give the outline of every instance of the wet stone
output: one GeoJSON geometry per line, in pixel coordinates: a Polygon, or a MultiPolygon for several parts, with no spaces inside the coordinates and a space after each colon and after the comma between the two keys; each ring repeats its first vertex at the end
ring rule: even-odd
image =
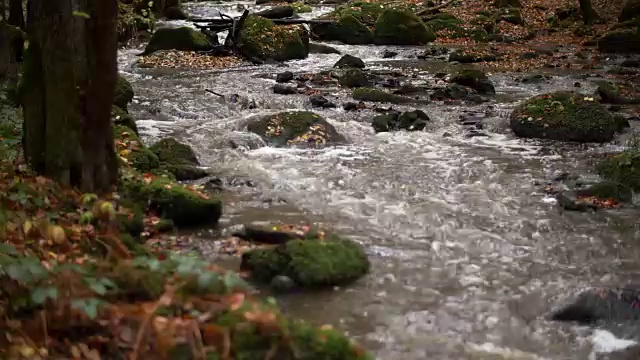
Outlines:
{"type": "Polygon", "coordinates": [[[398,54],[397,52],[388,50],[385,50],[382,55],[382,58],[386,59],[389,58],[393,58],[397,56],[398,54]]]}
{"type": "Polygon", "coordinates": [[[285,95],[297,94],[298,92],[297,87],[280,84],[276,84],[273,88],[273,92],[276,94],[285,95]]]}
{"type": "Polygon", "coordinates": [[[276,81],[278,83],[283,83],[288,82],[294,79],[294,75],[292,72],[288,71],[285,72],[277,74],[276,81]]]}

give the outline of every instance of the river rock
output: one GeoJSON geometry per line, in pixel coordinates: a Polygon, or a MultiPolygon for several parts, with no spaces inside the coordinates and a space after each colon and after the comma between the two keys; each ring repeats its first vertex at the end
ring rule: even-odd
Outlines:
{"type": "Polygon", "coordinates": [[[375,116],[372,122],[372,125],[376,133],[402,130],[411,131],[422,131],[430,121],[430,119],[427,114],[420,110],[415,110],[402,113],[396,111],[386,114],[375,116]]]}
{"type": "Polygon", "coordinates": [[[160,168],[172,174],[179,181],[185,181],[196,180],[208,176],[208,172],[198,167],[200,164],[194,151],[190,146],[179,142],[173,138],[164,138],[148,148],[158,157],[160,164],[160,168]]]}
{"type": "Polygon", "coordinates": [[[266,116],[255,119],[249,123],[248,130],[261,136],[265,142],[273,146],[280,147],[295,145],[308,146],[315,147],[330,143],[340,143],[345,141],[345,138],[337,132],[333,126],[320,116],[312,112],[301,111],[297,112],[285,112],[273,115],[266,116]]]}
{"type": "Polygon", "coordinates": [[[470,95],[470,91],[467,87],[457,84],[448,84],[445,88],[437,89],[430,95],[430,99],[441,101],[447,99],[453,100],[457,100],[466,98],[470,95]]]}
{"type": "Polygon", "coordinates": [[[634,19],[640,17],[640,0],[626,0],[623,8],[621,12],[618,21],[622,22],[634,19]]]}
{"type": "Polygon", "coordinates": [[[146,147],[132,129],[122,125],[115,125],[113,128],[114,138],[116,142],[127,143],[130,149],[130,153],[126,155],[127,163],[135,169],[141,172],[151,172],[157,170],[160,166],[160,162],[157,156],[147,147],[146,147]]]}
{"type": "Polygon", "coordinates": [[[636,321],[640,320],[640,290],[635,286],[633,287],[613,288],[592,288],[581,292],[567,304],[553,311],[550,318],[557,321],[577,322],[583,324],[593,324],[599,321],[612,322],[617,322],[636,321]]]}
{"type": "Polygon", "coordinates": [[[121,125],[126,127],[132,130],[135,135],[139,136],[139,134],[136,123],[133,117],[126,111],[117,106],[112,106],[111,118],[114,125],[121,125]]]}
{"type": "Polygon", "coordinates": [[[263,282],[270,282],[275,276],[287,276],[301,287],[319,287],[343,285],[353,282],[363,276],[369,271],[370,265],[367,255],[359,244],[349,240],[335,237],[329,239],[307,238],[300,240],[294,240],[270,249],[256,249],[245,252],[242,256],[241,269],[249,271],[255,280],[263,282]]]}
{"type": "Polygon", "coordinates": [[[279,19],[291,17],[294,15],[294,10],[292,6],[279,6],[271,8],[255,13],[255,15],[258,16],[269,19],[279,19]]]}
{"type": "Polygon", "coordinates": [[[296,94],[298,93],[297,88],[298,87],[281,84],[275,84],[273,87],[273,93],[283,95],[287,95],[296,94]]]}
{"type": "Polygon", "coordinates": [[[360,58],[347,54],[343,56],[334,64],[334,67],[339,68],[354,68],[363,69],[365,68],[365,64],[360,58]]]}
{"type": "Polygon", "coordinates": [[[640,34],[635,29],[623,30],[615,30],[606,34],[597,41],[598,49],[600,52],[607,53],[640,53],[640,34]]]}
{"type": "Polygon", "coordinates": [[[467,69],[459,72],[452,77],[451,82],[461,85],[469,87],[481,94],[495,94],[495,89],[492,83],[483,71],[474,69],[467,69]]]}
{"type": "Polygon", "coordinates": [[[345,72],[339,79],[338,83],[342,86],[350,88],[363,87],[370,86],[370,82],[369,82],[367,74],[363,71],[357,68],[353,68],[355,69],[350,69],[345,72]]]}
{"type": "Polygon", "coordinates": [[[292,290],[296,288],[297,284],[289,277],[285,275],[278,275],[273,278],[270,282],[270,286],[274,291],[279,292],[287,292],[292,290]]]}
{"type": "Polygon", "coordinates": [[[640,191],[640,152],[635,149],[631,149],[608,157],[596,165],[596,169],[599,174],[606,179],[621,183],[629,187],[635,191],[640,191]]]}
{"type": "Polygon", "coordinates": [[[164,16],[169,20],[184,20],[188,19],[188,16],[181,7],[177,6],[169,6],[171,7],[167,7],[164,11],[164,16]]]}
{"type": "Polygon", "coordinates": [[[204,34],[189,27],[180,27],[178,28],[160,28],[153,34],[142,55],[147,55],[159,50],[201,51],[210,51],[213,47],[204,34]]]}
{"type": "Polygon", "coordinates": [[[424,45],[435,40],[436,36],[431,30],[426,27],[422,20],[409,10],[404,10],[388,9],[383,12],[375,23],[374,36],[374,40],[376,44],[387,45],[424,45]]]}
{"type": "Polygon", "coordinates": [[[348,44],[356,45],[357,44],[369,44],[373,43],[374,39],[372,31],[351,14],[346,14],[340,17],[337,23],[331,24],[316,24],[312,25],[312,32],[318,39],[328,41],[339,41],[348,44]]]}
{"type": "Polygon", "coordinates": [[[276,78],[276,82],[279,83],[285,83],[290,81],[294,79],[294,75],[291,71],[287,71],[282,73],[277,74],[276,78]]]}
{"type": "Polygon", "coordinates": [[[242,230],[233,234],[235,236],[244,240],[264,244],[278,245],[286,243],[286,242],[304,237],[304,233],[299,233],[288,228],[280,229],[283,227],[255,224],[249,224],[244,226],[242,230]]]}
{"type": "Polygon", "coordinates": [[[132,86],[126,78],[119,74],[116,80],[115,88],[114,105],[126,111],[129,103],[131,103],[134,97],[134,92],[132,86]]]}
{"type": "Polygon", "coordinates": [[[627,97],[622,94],[619,87],[615,84],[611,82],[606,82],[599,85],[596,90],[597,94],[601,99],[601,102],[612,104],[636,104],[640,103],[640,99],[636,98],[627,97]]]}
{"type": "Polygon", "coordinates": [[[296,25],[292,26],[277,26],[270,20],[259,16],[251,15],[246,20],[240,35],[239,47],[243,56],[249,59],[254,59],[262,61],[270,59],[278,61],[283,61],[295,59],[303,59],[307,57],[309,52],[308,43],[308,32],[302,27],[296,25]],[[263,34],[270,34],[265,38],[263,34]]]}
{"type": "Polygon", "coordinates": [[[528,138],[544,138],[562,141],[591,142],[607,142],[613,139],[616,129],[615,122],[612,115],[600,104],[579,93],[561,91],[553,93],[545,94],[534,97],[515,108],[510,117],[510,125],[516,136],[528,138]]]}
{"type": "Polygon", "coordinates": [[[450,54],[448,61],[451,62],[469,63],[486,62],[496,61],[497,59],[496,55],[490,54],[483,55],[477,54],[468,53],[462,50],[458,50],[450,54]]]}
{"type": "Polygon", "coordinates": [[[352,95],[355,100],[361,101],[376,102],[385,103],[400,104],[417,103],[426,104],[430,102],[428,100],[416,99],[404,96],[392,94],[383,90],[378,89],[369,87],[353,88],[352,95]]]}
{"type": "Polygon", "coordinates": [[[386,59],[389,58],[393,58],[397,56],[398,54],[397,52],[388,50],[385,50],[382,55],[382,58],[386,59]]]}
{"type": "Polygon", "coordinates": [[[314,43],[310,43],[309,46],[309,52],[315,54],[339,54],[342,53],[338,50],[330,46],[322,44],[314,43]]]}
{"type": "Polygon", "coordinates": [[[331,102],[323,96],[318,94],[314,94],[309,97],[309,100],[312,106],[314,107],[331,108],[335,108],[336,106],[335,104],[331,102]]]}

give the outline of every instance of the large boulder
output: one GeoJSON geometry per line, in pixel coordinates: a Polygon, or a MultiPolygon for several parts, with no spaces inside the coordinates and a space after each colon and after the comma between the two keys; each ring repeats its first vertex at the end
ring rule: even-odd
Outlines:
{"type": "Polygon", "coordinates": [[[365,65],[364,61],[357,57],[347,54],[341,57],[334,65],[334,67],[339,68],[353,68],[364,69],[365,65]]]}
{"type": "Polygon", "coordinates": [[[308,33],[303,27],[295,26],[276,26],[271,20],[257,16],[250,16],[246,19],[244,27],[240,35],[240,41],[239,45],[243,56],[251,60],[263,60],[272,59],[278,61],[283,61],[295,59],[303,59],[307,57],[309,52],[308,41],[308,33]]]}
{"type": "Polygon", "coordinates": [[[640,320],[640,307],[636,305],[640,302],[640,288],[634,287],[625,287],[620,289],[604,288],[591,288],[581,292],[571,301],[552,312],[551,319],[558,321],[562,321],[575,322],[583,324],[593,324],[597,322],[614,322],[635,321],[640,320]]]}
{"type": "Polygon", "coordinates": [[[120,75],[119,75],[116,80],[114,101],[114,105],[126,111],[129,103],[131,103],[134,97],[134,93],[132,85],[128,81],[127,79],[120,75]]]}
{"type": "Polygon", "coordinates": [[[597,40],[598,50],[605,53],[640,53],[640,34],[635,28],[630,30],[616,30],[606,34],[604,36],[597,40]]]}
{"type": "Polygon", "coordinates": [[[616,130],[616,126],[613,116],[600,104],[581,94],[573,92],[560,91],[534,97],[515,108],[510,117],[510,125],[516,135],[520,137],[531,138],[543,138],[562,141],[591,142],[607,142],[612,140],[616,130]]]}
{"type": "Polygon", "coordinates": [[[408,111],[403,113],[393,112],[376,116],[372,121],[372,125],[376,133],[402,130],[409,131],[420,131],[424,129],[430,120],[427,114],[420,110],[415,110],[413,111],[408,111]]]}
{"type": "Polygon", "coordinates": [[[424,45],[435,40],[436,38],[435,34],[429,29],[425,25],[415,14],[408,10],[386,9],[375,23],[374,35],[375,43],[383,45],[424,45]]]}
{"type": "Polygon", "coordinates": [[[207,51],[213,49],[212,45],[204,34],[188,27],[182,27],[178,28],[162,28],[157,30],[154,34],[144,50],[143,55],[147,55],[160,50],[200,51],[207,51]]]}
{"type": "Polygon", "coordinates": [[[161,163],[160,167],[164,170],[174,175],[175,179],[180,181],[195,180],[207,176],[209,173],[197,167],[200,165],[196,155],[192,148],[188,145],[179,142],[173,138],[165,138],[156,143],[149,148],[158,158],[161,163]]]}
{"type": "Polygon", "coordinates": [[[116,146],[121,161],[124,165],[129,166],[141,172],[152,172],[160,167],[160,162],[157,156],[145,146],[136,134],[134,130],[122,125],[115,125],[113,129],[116,146]]]}
{"type": "Polygon", "coordinates": [[[451,82],[457,84],[461,85],[466,86],[475,90],[481,94],[495,94],[495,89],[492,83],[483,71],[474,69],[467,69],[461,71],[457,73],[452,77],[451,82]]]}
{"type": "Polygon", "coordinates": [[[620,14],[619,19],[620,22],[626,21],[637,18],[640,14],[640,0],[627,0],[620,14]]]}
{"type": "Polygon", "coordinates": [[[349,240],[335,237],[328,239],[310,238],[292,240],[273,248],[252,250],[243,254],[242,259],[241,269],[250,271],[253,278],[259,281],[267,283],[272,281],[276,276],[286,276],[302,287],[320,287],[342,285],[350,283],[365,275],[369,270],[370,264],[364,249],[358,244],[349,240]]]}
{"type": "Polygon", "coordinates": [[[359,69],[348,69],[339,79],[339,85],[350,88],[361,87],[365,87],[371,85],[365,72],[359,69]]]}
{"type": "Polygon", "coordinates": [[[329,41],[339,41],[348,44],[371,44],[374,40],[373,34],[371,30],[352,15],[348,14],[339,18],[337,22],[332,24],[314,24],[312,27],[313,34],[319,39],[329,41]]]}
{"type": "Polygon", "coordinates": [[[596,165],[597,172],[604,178],[627,185],[635,191],[640,191],[640,152],[634,149],[610,156],[596,165]]]}
{"type": "Polygon", "coordinates": [[[345,138],[335,130],[335,128],[320,116],[312,112],[302,111],[295,112],[286,112],[257,118],[250,122],[247,127],[249,131],[258,134],[268,143],[273,146],[279,147],[300,145],[301,146],[321,146],[330,143],[337,143],[344,142],[345,138]]]}

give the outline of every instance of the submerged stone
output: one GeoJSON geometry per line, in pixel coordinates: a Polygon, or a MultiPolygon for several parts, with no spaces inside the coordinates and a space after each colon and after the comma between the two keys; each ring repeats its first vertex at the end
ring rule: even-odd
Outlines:
{"type": "Polygon", "coordinates": [[[179,28],[162,28],[157,30],[153,35],[150,41],[145,48],[143,55],[147,55],[159,50],[199,51],[207,51],[212,49],[213,47],[204,34],[188,27],[181,27],[179,28]]]}
{"type": "Polygon", "coordinates": [[[409,10],[402,10],[388,9],[383,12],[375,23],[374,36],[376,44],[387,45],[424,45],[435,40],[436,36],[431,30],[426,27],[422,20],[409,10]]]}
{"type": "Polygon", "coordinates": [[[469,87],[481,94],[495,94],[495,89],[492,83],[483,71],[479,70],[471,69],[463,70],[459,72],[452,77],[451,82],[461,85],[469,87]]]}
{"type": "Polygon", "coordinates": [[[312,112],[302,111],[286,112],[257,118],[251,121],[247,126],[248,130],[261,136],[265,142],[273,146],[279,147],[290,146],[309,146],[316,147],[331,143],[337,143],[344,142],[345,138],[336,131],[334,127],[330,124],[322,117],[312,112]]]}
{"type": "Polygon", "coordinates": [[[271,20],[257,16],[252,16],[248,16],[240,36],[240,41],[239,46],[244,57],[250,59],[265,60],[272,59],[278,61],[283,61],[297,59],[303,59],[307,57],[309,52],[308,41],[308,32],[304,28],[297,26],[277,26],[271,20]]]}

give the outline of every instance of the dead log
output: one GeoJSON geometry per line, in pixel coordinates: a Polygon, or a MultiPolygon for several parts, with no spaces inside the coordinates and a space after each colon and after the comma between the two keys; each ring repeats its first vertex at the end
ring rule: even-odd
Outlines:
{"type": "Polygon", "coordinates": [[[226,47],[231,47],[234,53],[236,53],[238,49],[237,47],[239,43],[241,31],[244,25],[245,21],[249,14],[249,10],[245,10],[238,21],[234,21],[233,27],[226,39],[225,44],[226,47]]]}

